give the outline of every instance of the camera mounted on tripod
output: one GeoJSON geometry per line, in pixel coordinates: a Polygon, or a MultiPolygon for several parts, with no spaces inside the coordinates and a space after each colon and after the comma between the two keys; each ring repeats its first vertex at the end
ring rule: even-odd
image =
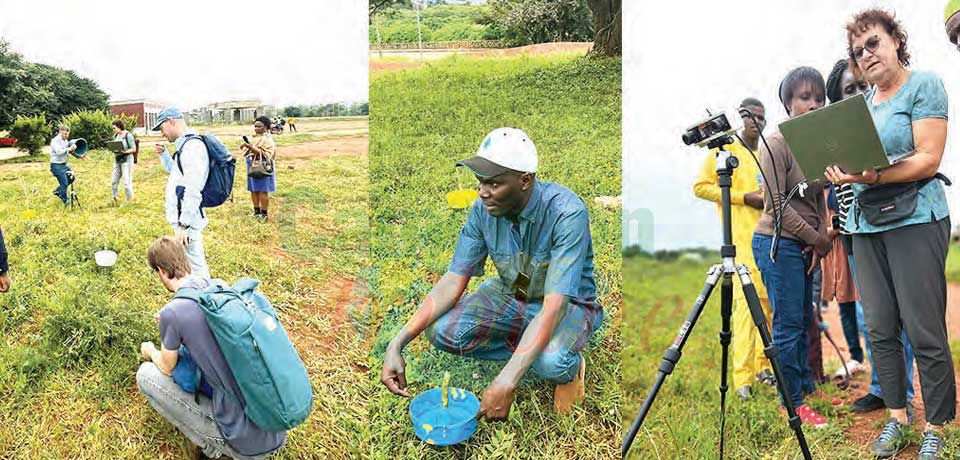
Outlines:
{"type": "Polygon", "coordinates": [[[735,116],[729,116],[725,111],[715,115],[708,112],[709,116],[685,130],[682,139],[685,145],[696,145],[700,147],[718,148],[720,146],[732,143],[732,136],[743,127],[742,119],[739,115],[735,116]]]}

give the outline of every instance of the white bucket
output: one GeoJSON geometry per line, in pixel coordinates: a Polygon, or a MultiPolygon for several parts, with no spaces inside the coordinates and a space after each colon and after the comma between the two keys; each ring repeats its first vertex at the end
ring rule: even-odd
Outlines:
{"type": "Polygon", "coordinates": [[[117,253],[111,250],[107,249],[102,250],[98,251],[94,254],[96,264],[101,267],[108,267],[112,266],[116,263],[117,259],[117,253]]]}

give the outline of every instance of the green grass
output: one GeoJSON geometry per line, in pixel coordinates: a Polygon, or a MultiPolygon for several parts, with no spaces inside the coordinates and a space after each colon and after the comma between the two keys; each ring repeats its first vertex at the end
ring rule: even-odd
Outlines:
{"type": "MultiPolygon", "coordinates": [[[[184,459],[187,440],[149,406],[136,389],[134,376],[140,362],[139,342],[159,339],[152,315],[171,298],[145,263],[145,251],[152,240],[171,231],[162,216],[165,175],[152,154],[142,156],[135,170],[136,203],[118,207],[109,205],[111,153],[94,150],[86,162],[71,159],[84,212],[63,208],[51,192],[57,185],[46,164],[0,164],[0,216],[11,259],[13,291],[0,297],[0,436],[0,459],[120,458],[184,459]],[[109,270],[95,267],[92,253],[106,245],[120,254],[118,264],[109,270]]],[[[361,436],[366,422],[366,341],[361,328],[367,303],[364,279],[369,265],[368,174],[366,157],[340,156],[317,160],[284,161],[280,150],[278,192],[271,195],[271,222],[262,225],[249,218],[250,207],[243,166],[238,167],[234,201],[212,210],[204,241],[213,275],[231,281],[243,275],[261,279],[261,290],[271,299],[302,356],[313,381],[315,405],[308,422],[292,431],[279,459],[355,458],[367,448],[361,436]]]]}
{"type": "MultiPolygon", "coordinates": [[[[717,335],[720,329],[719,291],[715,290],[683,350],[683,355],[674,373],[668,376],[634,443],[631,459],[699,459],[718,458],[720,347],[717,335]]],[[[623,258],[625,307],[623,326],[623,428],[628,430],[654,380],[664,352],[672,342],[704,283],[707,266],[720,258],[715,254],[703,262],[685,260],[661,261],[643,257],[623,258]]],[[[787,459],[802,458],[795,438],[778,409],[779,402],[774,388],[754,385],[755,400],[742,404],[732,392],[728,392],[726,451],[728,458],[749,459],[787,459]]],[[[860,459],[869,457],[864,447],[857,445],[845,436],[843,430],[854,423],[847,407],[833,408],[826,402],[811,398],[808,402],[832,423],[825,430],[803,429],[814,458],[860,459]]],[[[950,430],[948,452],[956,453],[960,447],[957,431],[950,430]]],[[[832,385],[824,385],[823,390],[833,394],[840,394],[832,385]]],[[[913,434],[913,442],[919,441],[919,434],[913,434]]]]}
{"type": "MultiPolygon", "coordinates": [[[[380,262],[375,275],[371,328],[377,336],[370,360],[372,458],[615,458],[620,431],[620,364],[619,360],[620,282],[620,212],[595,208],[593,197],[620,194],[621,97],[620,61],[564,57],[489,59],[452,57],[409,70],[371,76],[371,204],[373,216],[372,258],[380,262]],[[594,245],[598,293],[606,311],[606,324],[595,336],[587,355],[587,396],[571,417],[556,416],[552,406],[553,386],[524,379],[508,421],[498,424],[481,422],[476,436],[459,447],[441,449],[430,447],[415,438],[407,414],[408,400],[390,394],[379,382],[384,347],[447,268],[467,212],[447,209],[444,194],[460,187],[473,187],[476,179],[455,171],[454,162],[472,155],[487,132],[502,125],[524,128],[537,145],[540,161],[539,179],[564,184],[580,195],[589,207],[594,245]]],[[[450,370],[453,383],[479,394],[502,367],[502,363],[483,363],[438,352],[421,336],[405,350],[408,381],[414,394],[439,384],[444,371],[450,370]]],[[[488,261],[488,274],[495,273],[488,261]]]]}

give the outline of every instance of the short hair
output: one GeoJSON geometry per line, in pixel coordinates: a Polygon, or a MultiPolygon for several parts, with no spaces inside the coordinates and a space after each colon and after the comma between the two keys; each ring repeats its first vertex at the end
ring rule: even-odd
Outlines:
{"type": "Polygon", "coordinates": [[[112,122],[112,125],[118,128],[122,131],[125,130],[125,126],[124,122],[120,119],[117,119],[112,122]]]}
{"type": "Polygon", "coordinates": [[[740,104],[740,108],[750,107],[754,107],[765,108],[762,102],[758,99],[752,97],[748,97],[743,99],[740,104]]]}
{"type": "Polygon", "coordinates": [[[147,252],[147,257],[148,263],[153,271],[157,271],[162,268],[171,279],[183,278],[192,272],[185,248],[181,242],[169,236],[163,236],[152,243],[147,252]]]}
{"type": "Polygon", "coordinates": [[[59,126],[59,130],[61,131],[65,131],[69,132],[70,131],[70,127],[68,125],[64,124],[60,124],[59,126]]]}
{"type": "Polygon", "coordinates": [[[781,82],[779,90],[779,96],[780,100],[789,115],[790,112],[789,105],[793,98],[796,90],[802,83],[810,83],[815,89],[819,89],[821,93],[825,93],[825,84],[821,73],[814,68],[807,66],[801,66],[790,71],[781,82]]]}
{"type": "Polygon", "coordinates": [[[844,72],[849,68],[849,63],[847,59],[840,59],[834,65],[826,81],[826,95],[829,101],[832,103],[839,101],[843,98],[841,84],[844,72]]]}
{"type": "Polygon", "coordinates": [[[272,123],[269,117],[265,116],[259,116],[253,121],[255,122],[259,121],[260,122],[269,130],[272,124],[272,123]]]}
{"type": "Polygon", "coordinates": [[[862,34],[868,28],[873,25],[881,25],[889,36],[900,41],[900,46],[897,52],[898,60],[901,66],[906,67],[910,65],[910,54],[907,47],[907,34],[894,14],[878,8],[863,10],[856,14],[846,26],[847,36],[849,65],[854,75],[859,78],[859,68],[853,56],[852,40],[854,36],[862,34]]]}

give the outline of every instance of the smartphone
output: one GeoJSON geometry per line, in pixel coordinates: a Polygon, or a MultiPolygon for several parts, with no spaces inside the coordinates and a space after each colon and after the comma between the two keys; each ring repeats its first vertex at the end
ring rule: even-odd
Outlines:
{"type": "Polygon", "coordinates": [[[244,142],[245,143],[249,143],[249,140],[247,136],[245,135],[243,135],[242,138],[244,142]]]}

